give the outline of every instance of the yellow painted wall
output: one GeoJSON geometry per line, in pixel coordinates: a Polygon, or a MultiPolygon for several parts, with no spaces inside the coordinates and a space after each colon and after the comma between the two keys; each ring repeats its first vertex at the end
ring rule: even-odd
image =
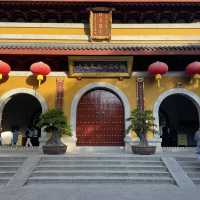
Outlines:
{"type": "MultiPolygon", "coordinates": [[[[69,121],[70,119],[71,106],[74,96],[78,93],[80,89],[92,83],[96,83],[100,82],[109,83],[120,89],[127,97],[129,101],[131,108],[132,109],[136,108],[136,76],[129,79],[125,79],[121,82],[119,79],[113,78],[106,79],[100,78],[90,78],[92,79],[83,78],[82,80],[78,80],[74,78],[63,77],[59,77],[59,79],[64,79],[64,105],[63,109],[69,121]]],[[[181,82],[184,88],[194,92],[198,95],[200,95],[200,91],[198,88],[194,88],[190,81],[190,79],[186,77],[163,77],[161,81],[161,87],[157,88],[156,82],[155,82],[153,77],[145,77],[144,97],[145,99],[145,108],[152,110],[157,99],[162,93],[168,90],[176,87],[178,82],[181,82]]],[[[33,77],[16,77],[12,76],[7,80],[0,83],[0,96],[12,89],[21,88],[27,88],[34,89],[32,82],[37,83],[33,77]]],[[[56,88],[56,77],[48,76],[45,82],[36,90],[40,95],[44,97],[47,103],[49,108],[53,108],[55,106],[56,88]]],[[[150,132],[147,137],[150,139],[154,136],[150,132]]],[[[133,140],[137,137],[133,132],[133,140]]]]}
{"type": "MultiPolygon", "coordinates": [[[[67,27],[65,28],[45,27],[6,27],[0,26],[0,33],[3,34],[44,34],[55,35],[53,34],[60,35],[88,35],[89,33],[89,29],[87,28],[71,28],[67,27]]],[[[200,33],[200,28],[113,28],[112,31],[112,35],[162,35],[199,35],[200,33]]]]}
{"type": "Polygon", "coordinates": [[[50,34],[67,35],[82,35],[90,33],[87,31],[89,31],[88,29],[80,28],[50,28],[52,27],[46,28],[38,27],[34,28],[28,27],[0,27],[0,33],[3,34],[47,34],[52,35],[50,34]]]}
{"type": "MultiPolygon", "coordinates": [[[[75,78],[61,77],[57,77],[60,79],[64,79],[64,110],[68,118],[70,117],[70,113],[71,105],[73,98],[78,92],[82,88],[92,83],[96,83],[100,82],[109,83],[120,89],[127,97],[129,101],[131,107],[133,110],[136,106],[136,76],[129,79],[125,79],[122,81],[116,78],[93,78],[87,79],[89,78],[83,78],[82,80],[78,80],[75,78]]],[[[161,81],[161,87],[157,88],[156,82],[155,82],[153,77],[145,77],[145,87],[144,91],[145,101],[145,109],[153,109],[154,104],[158,97],[164,92],[168,90],[176,87],[178,81],[179,82],[183,83],[183,87],[191,91],[192,91],[198,95],[200,95],[199,87],[195,89],[191,83],[189,78],[185,77],[163,77],[161,81]]],[[[34,78],[17,76],[19,77],[10,76],[9,79],[0,83],[0,96],[12,89],[21,88],[27,88],[34,89],[32,82],[34,82],[33,79],[34,78]]],[[[38,88],[36,90],[39,94],[45,98],[50,108],[54,107],[55,103],[56,89],[56,77],[48,76],[45,82],[38,88]]]]}
{"type": "MultiPolygon", "coordinates": [[[[67,27],[23,27],[23,25],[20,27],[12,27],[12,25],[8,27],[4,26],[0,24],[0,35],[4,36],[0,40],[0,42],[69,42],[67,43],[75,42],[79,43],[84,42],[89,42],[89,28],[67,27]],[[50,38],[42,36],[49,35],[52,37],[50,38]],[[23,37],[23,35],[29,36],[29,38],[23,37]],[[5,37],[9,34],[9,36],[5,37]],[[73,38],[70,36],[74,36],[73,38]]],[[[115,28],[112,29],[112,41],[110,42],[127,43],[143,43],[144,40],[147,43],[152,43],[165,42],[171,43],[171,41],[178,43],[183,43],[194,42],[198,43],[199,39],[200,31],[200,26],[192,28],[192,26],[188,28],[180,27],[175,28],[159,27],[146,27],[115,28]],[[123,36],[127,39],[123,40],[117,39],[118,36],[123,36]],[[130,39],[126,38],[128,36],[134,37],[130,39]],[[151,39],[145,39],[148,35],[151,39]]]]}
{"type": "Polygon", "coordinates": [[[178,82],[182,83],[183,87],[184,88],[189,90],[192,91],[198,95],[200,95],[200,91],[199,88],[195,88],[193,82],[192,84],[189,77],[168,77],[164,76],[161,80],[161,87],[159,88],[158,89],[155,81],[153,77],[145,79],[145,88],[144,92],[145,100],[145,105],[147,109],[153,109],[154,104],[158,97],[164,92],[170,89],[176,88],[178,82]]]}
{"type": "MultiPolygon", "coordinates": [[[[0,36],[2,35],[11,34],[16,35],[16,38],[8,39],[5,37],[0,38],[0,42],[63,42],[74,43],[88,42],[88,37],[85,37],[85,39],[65,39],[61,38],[49,39],[18,39],[17,35],[27,34],[36,35],[56,35],[69,36],[67,35],[88,36],[89,34],[89,28],[51,28],[43,27],[45,28],[37,27],[6,27],[0,26],[0,36]]],[[[64,88],[65,92],[64,99],[64,111],[69,120],[70,116],[71,105],[73,98],[80,89],[85,86],[92,83],[100,82],[104,82],[112,84],[120,89],[128,98],[131,107],[133,110],[136,106],[136,76],[129,79],[125,79],[122,81],[114,78],[112,79],[95,78],[78,80],[73,78],[59,77],[60,79],[64,79],[65,83],[64,88]]],[[[164,38],[160,39],[159,37],[164,35],[169,36],[177,36],[182,38],[172,42],[174,43],[199,43],[199,40],[194,39],[194,41],[191,39],[189,42],[183,38],[185,37],[190,38],[190,36],[196,36],[200,35],[200,27],[198,28],[119,28],[112,29],[112,36],[140,36],[140,42],[142,42],[141,36],[144,36],[144,40],[146,36],[156,36],[158,40],[149,41],[147,42],[152,44],[163,43],[167,43],[164,38]]],[[[159,95],[168,90],[176,87],[178,82],[182,82],[184,88],[188,89],[194,92],[198,95],[200,95],[200,90],[193,88],[188,78],[180,77],[164,77],[161,81],[161,88],[158,89],[154,80],[152,77],[145,77],[145,88],[144,92],[145,100],[145,109],[153,109],[154,104],[159,95]]],[[[0,82],[0,96],[12,89],[19,88],[33,88],[32,81],[30,78],[21,76],[17,77],[12,76],[6,81],[0,82]]],[[[56,89],[56,77],[47,77],[46,81],[40,86],[37,90],[46,100],[50,109],[55,106],[56,89]]],[[[129,42],[125,41],[119,41],[117,42],[130,43],[140,43],[137,40],[133,41],[133,40],[129,42]]]]}
{"type": "Polygon", "coordinates": [[[180,28],[174,29],[168,28],[162,29],[164,28],[133,28],[125,29],[119,28],[121,29],[112,29],[112,35],[198,35],[200,33],[200,29],[190,29],[180,28]]]}
{"type": "MultiPolygon", "coordinates": [[[[94,79],[96,78],[90,79],[86,79],[78,80],[74,78],[60,77],[58,78],[60,79],[64,79],[64,90],[65,94],[64,99],[64,110],[68,118],[70,117],[70,113],[71,105],[73,98],[80,89],[85,86],[92,83],[100,82],[104,82],[112,84],[117,87],[124,92],[127,96],[130,102],[130,104],[133,108],[136,104],[135,99],[135,80],[133,79],[125,79],[121,81],[117,79],[94,79]]],[[[47,77],[46,81],[38,88],[36,90],[39,94],[45,98],[50,108],[54,107],[55,103],[56,89],[56,77],[47,77]]],[[[16,77],[12,76],[6,81],[1,83],[0,92],[0,96],[9,91],[10,90],[18,88],[27,88],[34,89],[32,83],[30,84],[33,81],[28,81],[29,77],[16,77]]]]}

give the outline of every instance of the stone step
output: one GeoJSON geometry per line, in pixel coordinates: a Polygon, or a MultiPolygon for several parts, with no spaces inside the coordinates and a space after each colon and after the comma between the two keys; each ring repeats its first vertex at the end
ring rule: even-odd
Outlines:
{"type": "Polygon", "coordinates": [[[15,175],[16,172],[12,171],[8,172],[6,171],[2,172],[1,170],[0,174],[0,178],[3,177],[13,177],[11,176],[15,175]]]}
{"type": "Polygon", "coordinates": [[[15,171],[20,167],[18,166],[0,166],[0,172],[7,171],[15,171]]]}
{"type": "Polygon", "coordinates": [[[5,177],[0,177],[0,184],[7,184],[10,179],[5,177]]]}
{"type": "Polygon", "coordinates": [[[188,167],[183,166],[181,167],[185,170],[183,171],[190,172],[199,172],[200,170],[200,165],[199,167],[197,166],[186,166],[188,167]]]}
{"type": "Polygon", "coordinates": [[[0,161],[0,166],[18,166],[22,165],[23,162],[19,161],[0,161]]]}
{"type": "Polygon", "coordinates": [[[137,170],[158,171],[167,171],[167,169],[165,167],[161,166],[143,166],[145,165],[139,166],[115,166],[108,165],[110,166],[100,165],[96,166],[84,165],[80,166],[74,165],[67,166],[69,165],[58,166],[54,166],[53,165],[49,166],[37,166],[35,169],[35,171],[39,171],[54,170],[58,171],[59,170],[73,171],[74,170],[88,170],[88,171],[92,170],[92,171],[97,170],[101,170],[118,171],[122,170],[124,171],[137,170]]]}
{"type": "Polygon", "coordinates": [[[200,185],[200,179],[192,179],[192,180],[194,183],[195,184],[200,185]]]}
{"type": "Polygon", "coordinates": [[[197,161],[197,158],[191,157],[176,157],[175,159],[178,161],[197,161]]]}
{"type": "Polygon", "coordinates": [[[180,161],[178,162],[181,166],[185,166],[183,167],[188,166],[198,166],[196,167],[200,166],[200,163],[199,162],[195,162],[189,161],[191,162],[184,161],[180,161]]]}
{"type": "Polygon", "coordinates": [[[112,177],[92,177],[84,176],[81,176],[77,177],[58,177],[60,178],[54,177],[56,178],[50,177],[36,177],[38,178],[33,177],[29,178],[29,179],[26,184],[56,184],[79,183],[96,183],[100,184],[105,183],[119,183],[138,184],[175,184],[175,182],[173,179],[165,177],[154,178],[150,177],[144,177],[146,178],[140,177],[132,178],[112,177]]]}
{"type": "Polygon", "coordinates": [[[120,177],[158,177],[156,176],[163,177],[171,177],[169,173],[167,172],[146,171],[140,171],[142,172],[134,171],[126,171],[128,172],[118,171],[114,172],[110,171],[68,171],[70,172],[62,171],[34,171],[31,176],[32,177],[41,177],[45,176],[49,177],[58,176],[56,177],[69,176],[74,176],[72,177],[79,176],[90,176],[94,177],[94,176],[115,177],[113,176],[120,177]]]}
{"type": "Polygon", "coordinates": [[[42,161],[38,164],[41,165],[127,165],[149,165],[164,166],[164,164],[160,161],[139,161],[141,160],[133,161],[121,161],[105,160],[101,161],[95,160],[87,160],[81,161],[77,160],[71,161],[57,161],[53,160],[55,161],[42,161]]]}
{"type": "Polygon", "coordinates": [[[26,158],[27,157],[17,157],[19,156],[13,157],[11,157],[7,156],[9,157],[5,156],[0,156],[0,162],[3,161],[19,161],[23,162],[26,158]]]}
{"type": "Polygon", "coordinates": [[[69,156],[43,156],[29,178],[26,184],[54,184],[87,183],[116,183],[147,184],[175,184],[174,180],[171,176],[163,162],[160,157],[156,156],[117,156],[82,156],[73,155],[69,156]]]}
{"type": "Polygon", "coordinates": [[[150,156],[128,156],[122,155],[124,156],[59,156],[55,157],[55,156],[42,157],[41,160],[41,161],[45,160],[44,161],[54,160],[53,161],[59,160],[63,161],[68,160],[79,160],[77,161],[86,160],[117,160],[130,160],[128,161],[135,160],[144,160],[157,161],[161,161],[161,159],[160,157],[150,156]]]}
{"type": "Polygon", "coordinates": [[[200,171],[196,172],[189,172],[187,173],[189,177],[195,178],[198,177],[200,178],[200,171]]]}

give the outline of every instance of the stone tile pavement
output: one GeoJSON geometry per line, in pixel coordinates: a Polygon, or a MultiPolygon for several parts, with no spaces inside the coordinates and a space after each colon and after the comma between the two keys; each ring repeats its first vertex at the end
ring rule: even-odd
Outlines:
{"type": "Polygon", "coordinates": [[[78,185],[69,185],[63,186],[49,185],[34,187],[9,188],[0,189],[0,199],[3,200],[64,200],[108,200],[154,200],[172,200],[170,199],[177,200],[195,200],[199,199],[200,195],[200,187],[198,188],[181,189],[174,186],[167,186],[161,185],[163,186],[139,185],[121,185],[117,184],[103,185],[98,184],[94,185],[82,185],[76,184],[78,185]]]}
{"type": "MultiPolygon", "coordinates": [[[[200,185],[194,185],[191,181],[186,175],[186,173],[179,167],[175,161],[175,156],[184,157],[188,157],[195,158],[195,155],[193,151],[188,152],[171,152],[157,153],[162,159],[167,166],[170,172],[176,180],[179,186],[173,185],[167,185],[127,184],[108,184],[110,183],[102,184],[61,184],[29,185],[24,185],[27,179],[30,175],[33,169],[37,164],[42,154],[38,153],[25,154],[21,153],[20,155],[26,155],[27,159],[22,166],[8,183],[8,184],[0,187],[0,200],[108,200],[168,200],[195,200],[200,199],[200,185]]],[[[9,153],[4,154],[0,154],[0,155],[9,156],[9,153]]]]}

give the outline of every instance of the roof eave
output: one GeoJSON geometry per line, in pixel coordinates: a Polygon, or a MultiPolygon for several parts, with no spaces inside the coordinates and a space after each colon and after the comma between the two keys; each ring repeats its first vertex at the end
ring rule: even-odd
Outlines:
{"type": "Polygon", "coordinates": [[[33,0],[0,0],[0,2],[33,2],[31,3],[40,2],[66,2],[77,3],[81,2],[86,3],[99,3],[97,2],[104,3],[193,3],[200,2],[200,0],[35,0],[37,1],[33,0]]]}
{"type": "Polygon", "coordinates": [[[112,55],[122,55],[126,56],[128,55],[132,56],[137,55],[199,55],[200,53],[200,49],[188,50],[190,49],[180,50],[161,50],[157,49],[147,50],[140,49],[142,50],[77,50],[72,50],[66,49],[68,50],[60,49],[47,49],[27,48],[19,48],[15,49],[11,48],[2,48],[4,49],[0,49],[0,54],[19,55],[23,54],[24,55],[55,55],[53,56],[60,55],[107,55],[105,56],[112,55]]]}

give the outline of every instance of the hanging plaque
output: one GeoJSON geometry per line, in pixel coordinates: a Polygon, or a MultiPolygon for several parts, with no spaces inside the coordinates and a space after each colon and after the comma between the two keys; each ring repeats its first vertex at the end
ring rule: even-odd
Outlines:
{"type": "Polygon", "coordinates": [[[131,56],[81,56],[70,56],[68,57],[69,65],[69,76],[72,77],[130,77],[132,69],[133,61],[133,57],[131,56]]]}
{"type": "Polygon", "coordinates": [[[90,39],[93,40],[109,40],[111,39],[111,35],[112,17],[112,9],[110,8],[99,7],[97,8],[92,8],[90,11],[90,39]]]}

